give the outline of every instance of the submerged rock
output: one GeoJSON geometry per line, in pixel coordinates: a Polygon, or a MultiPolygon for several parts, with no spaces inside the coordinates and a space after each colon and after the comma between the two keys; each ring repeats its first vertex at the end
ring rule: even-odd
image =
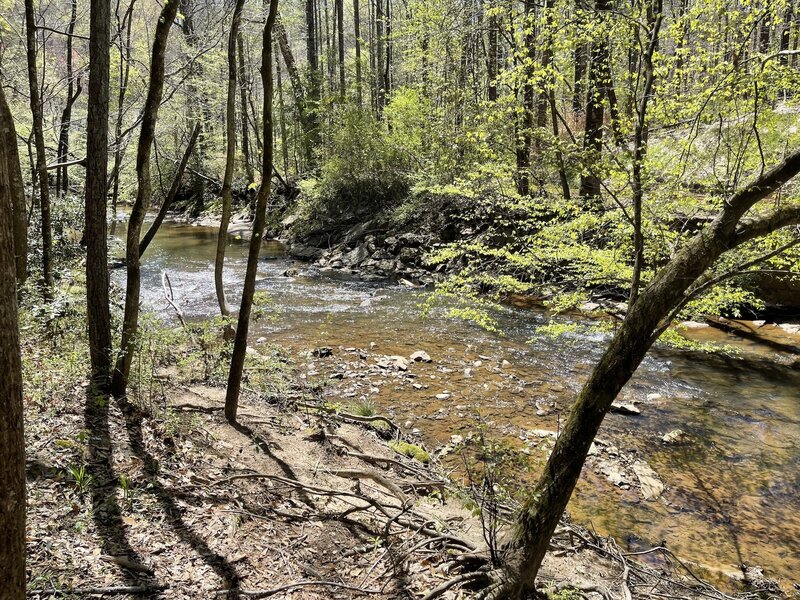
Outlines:
{"type": "Polygon", "coordinates": [[[611,412],[622,414],[631,415],[638,415],[642,413],[639,408],[635,406],[635,404],[628,402],[613,402],[611,406],[611,412]]]}
{"type": "Polygon", "coordinates": [[[684,441],[685,437],[685,433],[680,429],[676,429],[667,433],[661,438],[663,442],[670,444],[679,442],[684,441]]]}
{"type": "Polygon", "coordinates": [[[641,461],[638,461],[633,464],[632,468],[640,484],[643,498],[649,501],[655,501],[660,497],[664,490],[665,486],[658,476],[656,472],[645,463],[641,461]]]}

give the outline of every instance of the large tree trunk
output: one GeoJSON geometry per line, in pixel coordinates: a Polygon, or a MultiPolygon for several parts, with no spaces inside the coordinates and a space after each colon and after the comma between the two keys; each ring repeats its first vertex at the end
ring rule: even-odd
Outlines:
{"type": "Polygon", "coordinates": [[[229,422],[236,422],[241,382],[246,354],[250,315],[255,291],[255,282],[260,251],[265,227],[267,205],[271,192],[271,174],[273,167],[273,129],[272,108],[273,92],[272,69],[272,31],[276,17],[278,0],[270,0],[270,9],[264,29],[262,47],[262,68],[261,73],[264,91],[263,110],[263,130],[264,148],[262,166],[262,179],[258,194],[252,236],[250,242],[245,278],[227,387],[225,406],[225,415],[229,422]]]}
{"type": "MultiPolygon", "coordinates": [[[[25,598],[26,571],[25,566],[25,447],[24,442],[22,381],[17,308],[17,283],[15,275],[13,216],[12,198],[14,193],[9,178],[9,166],[13,158],[3,139],[0,145],[0,372],[0,458],[0,548],[0,589],[5,600],[21,600],[25,598]]],[[[11,116],[4,111],[0,115],[0,129],[7,132],[13,124],[6,120],[11,116]]]]}
{"type": "Polygon", "coordinates": [[[109,44],[110,36],[110,8],[107,0],[92,0],[90,16],[90,64],[87,130],[87,162],[85,192],[85,237],[87,245],[86,274],[87,296],[87,319],[93,383],[101,393],[107,393],[110,375],[112,346],[110,318],[109,279],[107,260],[107,179],[108,157],[109,82],[110,72],[109,44]]]}
{"type": "Polygon", "coordinates": [[[171,205],[178,193],[183,176],[199,136],[201,125],[197,121],[193,129],[188,143],[181,160],[177,168],[172,181],[171,186],[153,222],[139,244],[139,257],[143,255],[162,224],[171,205]]]}
{"type": "Polygon", "coordinates": [[[223,273],[225,253],[228,237],[227,232],[232,210],[232,184],[235,165],[236,141],[236,131],[235,108],[237,73],[236,42],[244,0],[236,0],[234,7],[228,42],[228,81],[226,107],[226,161],[221,193],[222,199],[222,212],[216,247],[214,277],[216,294],[221,314],[226,317],[231,314],[226,300],[224,288],[223,273]]]}
{"type": "Polygon", "coordinates": [[[159,109],[163,93],[165,53],[170,30],[178,10],[179,2],[174,1],[165,4],[158,21],[154,37],[150,69],[150,80],[143,114],[136,159],[137,183],[137,194],[129,218],[126,242],[126,263],[127,269],[125,307],[122,328],[120,351],[113,376],[112,391],[116,397],[123,397],[126,393],[138,328],[140,292],[140,265],[139,246],[142,224],[151,198],[150,159],[159,109]]]}
{"type": "Polygon", "coordinates": [[[32,123],[36,152],[36,174],[40,196],[43,281],[45,299],[51,298],[53,283],[52,248],[52,233],[47,166],[43,128],[43,108],[40,94],[37,63],[36,28],[33,0],[25,0],[25,14],[27,53],[27,62],[30,104],[32,116],[32,123]]]}
{"type": "Polygon", "coordinates": [[[754,205],[775,191],[800,171],[800,151],[795,153],[730,198],[716,218],[681,249],[667,265],[660,270],[629,311],[579,395],[558,438],[542,474],[519,514],[515,537],[507,550],[507,579],[498,598],[520,598],[534,590],[534,581],[546,552],[549,541],[566,507],[579,477],[592,442],[613,401],[640,364],[650,347],[669,323],[673,312],[696,287],[698,281],[723,253],[734,249],[740,244],[783,227],[800,222],[800,205],[795,204],[746,220],[741,219],[754,205]]]}
{"type": "Polygon", "coordinates": [[[21,285],[27,279],[27,214],[24,185],[17,143],[17,136],[13,118],[2,87],[2,82],[0,82],[0,145],[5,146],[4,157],[8,179],[8,188],[11,201],[16,272],[17,283],[21,285]]]}
{"type": "Polygon", "coordinates": [[[488,43],[487,60],[488,99],[493,102],[497,100],[497,82],[498,60],[498,30],[497,17],[494,13],[493,6],[489,6],[491,13],[488,18],[487,29],[488,43]]]}

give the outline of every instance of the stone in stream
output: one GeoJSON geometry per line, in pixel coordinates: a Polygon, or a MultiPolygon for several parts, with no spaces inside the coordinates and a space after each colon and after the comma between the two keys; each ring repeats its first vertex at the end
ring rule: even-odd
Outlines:
{"type": "Polygon", "coordinates": [[[423,362],[428,363],[432,362],[430,355],[426,352],[422,350],[418,350],[410,355],[410,360],[417,362],[423,362]]]}
{"type": "Polygon", "coordinates": [[[333,350],[329,347],[321,347],[315,348],[312,352],[313,356],[320,358],[328,357],[333,355],[333,350]]]}
{"type": "Polygon", "coordinates": [[[449,393],[439,393],[441,394],[436,394],[435,398],[439,400],[445,400],[451,397],[449,393]]]}
{"type": "Polygon", "coordinates": [[[800,334],[800,324],[795,324],[783,323],[778,325],[778,327],[787,333],[792,334],[800,334]]]}
{"type": "Polygon", "coordinates": [[[639,408],[635,406],[635,404],[628,402],[618,402],[614,401],[611,406],[611,412],[628,415],[638,415],[642,413],[639,408]]]}
{"type": "Polygon", "coordinates": [[[641,486],[642,495],[645,500],[654,501],[660,497],[664,490],[664,484],[659,478],[656,472],[651,469],[647,464],[641,461],[638,461],[633,464],[632,468],[641,486]]]}
{"type": "Polygon", "coordinates": [[[661,438],[663,442],[668,444],[680,442],[685,439],[685,434],[681,429],[677,429],[667,433],[661,438]]]}

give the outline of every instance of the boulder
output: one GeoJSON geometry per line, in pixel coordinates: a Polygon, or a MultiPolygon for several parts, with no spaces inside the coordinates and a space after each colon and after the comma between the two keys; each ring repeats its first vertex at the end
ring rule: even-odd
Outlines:
{"type": "Polygon", "coordinates": [[[611,412],[622,414],[631,415],[637,415],[641,414],[641,410],[632,403],[628,402],[622,402],[614,401],[611,406],[611,412]]]}
{"type": "Polygon", "coordinates": [[[375,221],[373,220],[360,223],[350,228],[344,235],[342,239],[344,244],[351,245],[365,237],[367,233],[375,228],[375,221]]]}
{"type": "Polygon", "coordinates": [[[292,245],[288,252],[291,257],[298,258],[304,260],[312,260],[317,258],[323,254],[322,249],[311,246],[301,245],[292,245]]]}
{"type": "Polygon", "coordinates": [[[369,249],[363,244],[348,252],[342,256],[342,261],[344,265],[351,266],[357,266],[362,262],[369,258],[369,249]]]}

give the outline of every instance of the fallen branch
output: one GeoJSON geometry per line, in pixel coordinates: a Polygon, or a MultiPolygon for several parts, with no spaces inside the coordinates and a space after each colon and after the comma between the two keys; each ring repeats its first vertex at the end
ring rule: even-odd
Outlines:
{"type": "Polygon", "coordinates": [[[170,280],[166,272],[167,271],[162,271],[162,286],[165,298],[169,305],[174,309],[183,328],[186,329],[186,323],[182,311],[174,301],[174,295],[170,280]]]}
{"type": "Polygon", "coordinates": [[[162,591],[168,587],[160,584],[152,586],[122,586],[100,587],[74,588],[52,589],[40,589],[28,590],[27,595],[65,596],[108,595],[126,594],[131,595],[147,594],[162,591]]]}
{"type": "Polygon", "coordinates": [[[380,594],[380,590],[367,589],[352,585],[329,581],[317,580],[319,581],[302,581],[290,584],[283,585],[275,588],[263,590],[244,590],[233,588],[224,590],[220,590],[215,593],[216,596],[221,596],[233,593],[250,598],[263,598],[271,596],[297,588],[317,586],[322,587],[331,587],[353,591],[368,595],[380,594]]]}

